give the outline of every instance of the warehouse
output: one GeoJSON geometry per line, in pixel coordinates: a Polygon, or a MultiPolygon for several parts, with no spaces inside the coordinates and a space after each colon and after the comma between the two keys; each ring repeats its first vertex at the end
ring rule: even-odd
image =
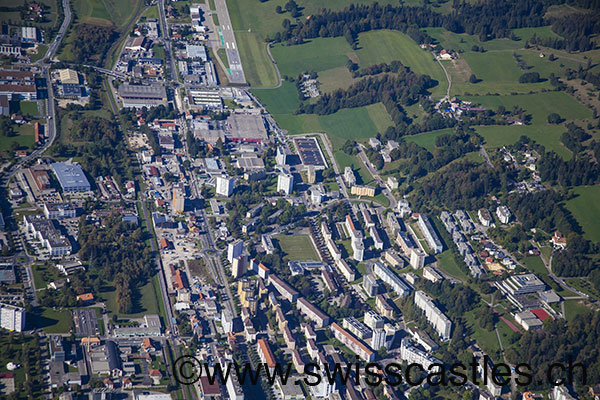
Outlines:
{"type": "Polygon", "coordinates": [[[167,96],[165,87],[159,84],[145,85],[139,85],[121,84],[118,88],[118,93],[123,103],[123,107],[132,107],[136,108],[151,107],[161,105],[166,105],[167,100],[167,96]]]}

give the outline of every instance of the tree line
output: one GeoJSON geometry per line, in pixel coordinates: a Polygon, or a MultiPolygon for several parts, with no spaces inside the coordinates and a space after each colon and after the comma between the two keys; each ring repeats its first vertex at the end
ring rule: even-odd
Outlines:
{"type": "MultiPolygon", "coordinates": [[[[276,35],[275,40],[295,44],[303,43],[307,39],[322,37],[344,37],[355,48],[358,33],[374,30],[385,29],[397,30],[408,34],[418,43],[430,43],[434,40],[420,29],[430,27],[442,27],[454,33],[465,33],[479,37],[481,42],[497,38],[517,39],[511,29],[547,26],[548,24],[544,17],[548,7],[562,3],[557,0],[513,0],[501,2],[472,2],[461,0],[454,0],[452,13],[443,15],[434,11],[428,6],[407,6],[403,4],[398,6],[374,4],[368,5],[351,5],[340,11],[323,9],[306,20],[298,20],[295,25],[289,23],[283,25],[284,30],[276,35]]],[[[584,51],[594,47],[593,41],[589,40],[590,35],[598,32],[600,28],[597,23],[600,17],[594,13],[587,16],[580,14],[554,17],[551,21],[553,31],[565,38],[560,44],[549,40],[547,45],[555,45],[565,49],[584,51]]]]}

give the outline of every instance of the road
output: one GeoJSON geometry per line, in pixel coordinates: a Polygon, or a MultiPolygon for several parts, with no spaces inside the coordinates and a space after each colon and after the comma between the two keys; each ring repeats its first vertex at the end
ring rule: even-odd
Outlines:
{"type": "Polygon", "coordinates": [[[488,155],[487,152],[483,146],[480,146],[480,151],[486,162],[489,167],[493,169],[494,167],[490,160],[488,155]]]}
{"type": "Polygon", "coordinates": [[[218,34],[222,45],[226,50],[229,67],[229,83],[240,85],[245,85],[246,81],[240,58],[232,25],[227,7],[226,0],[216,0],[214,1],[219,20],[220,25],[217,32],[214,34],[218,34]]]}
{"type": "Polygon", "coordinates": [[[445,101],[450,99],[450,94],[452,81],[450,76],[449,74],[441,62],[437,57],[434,52],[431,52],[431,53],[438,63],[444,72],[447,80],[448,81],[448,85],[445,97],[444,97],[439,101],[438,105],[443,103],[445,101]]]}
{"type": "Polygon", "coordinates": [[[63,0],[62,4],[64,12],[64,19],[59,30],[55,40],[48,48],[46,54],[43,58],[44,62],[51,60],[59,46],[70,23],[72,15],[68,0],[63,0]]]}
{"type": "Polygon", "coordinates": [[[171,47],[171,43],[167,27],[167,22],[165,12],[165,0],[158,0],[159,19],[161,35],[163,39],[165,50],[165,55],[166,61],[169,65],[169,70],[170,80],[173,82],[177,82],[177,78],[176,67],[171,47]]]}

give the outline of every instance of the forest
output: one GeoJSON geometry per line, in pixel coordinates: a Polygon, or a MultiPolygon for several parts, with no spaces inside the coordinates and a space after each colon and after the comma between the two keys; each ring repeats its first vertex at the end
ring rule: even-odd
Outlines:
{"type": "MultiPolygon", "coordinates": [[[[521,336],[515,347],[507,350],[505,355],[510,363],[526,362],[531,365],[533,377],[532,386],[536,388],[550,388],[546,375],[549,365],[555,362],[569,364],[569,357],[573,357],[573,363],[581,363],[586,366],[587,384],[600,381],[600,334],[600,313],[590,311],[576,316],[568,322],[563,319],[558,319],[554,321],[548,320],[544,322],[543,330],[530,330],[521,336]]],[[[581,387],[583,373],[581,368],[573,368],[576,386],[581,387]]]]}
{"type": "Polygon", "coordinates": [[[152,276],[155,266],[151,249],[144,242],[144,235],[141,228],[122,222],[119,215],[113,214],[104,220],[102,226],[96,226],[84,218],[80,221],[79,240],[81,247],[79,255],[82,260],[88,262],[92,271],[98,271],[98,275],[106,282],[114,285],[117,292],[118,313],[129,313],[133,312],[135,292],[142,285],[152,276]]]}
{"type": "Polygon", "coordinates": [[[82,63],[90,62],[97,55],[97,62],[99,65],[113,42],[119,35],[110,27],[101,26],[83,23],[85,24],[80,24],[76,27],[72,49],[74,59],[82,63]]]}
{"type": "Polygon", "coordinates": [[[550,22],[543,18],[548,7],[563,3],[557,0],[514,0],[499,2],[474,2],[454,0],[452,13],[445,15],[435,12],[428,6],[387,5],[383,6],[377,3],[369,5],[351,5],[340,11],[324,9],[305,20],[298,20],[297,25],[285,24],[283,32],[277,35],[274,39],[294,44],[302,43],[307,39],[321,37],[344,37],[351,45],[355,46],[358,33],[381,29],[397,30],[408,34],[419,43],[430,43],[434,40],[419,29],[429,27],[442,27],[454,33],[466,33],[477,36],[483,41],[499,38],[517,39],[511,29],[544,26],[551,22],[553,31],[565,39],[560,41],[547,40],[544,44],[571,51],[586,51],[594,48],[594,42],[589,39],[591,35],[600,33],[600,15],[592,13],[582,19],[582,14],[553,17],[550,22]],[[573,18],[577,18],[577,23],[573,23],[573,18]]]}

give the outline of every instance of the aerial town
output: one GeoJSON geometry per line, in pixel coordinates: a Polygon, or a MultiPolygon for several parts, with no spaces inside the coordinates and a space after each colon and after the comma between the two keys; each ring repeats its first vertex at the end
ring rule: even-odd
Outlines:
{"type": "MultiPolygon", "coordinates": [[[[585,210],[598,209],[594,201],[583,203],[600,181],[597,111],[578,97],[576,112],[559,109],[547,119],[558,144],[541,144],[524,133],[505,143],[484,135],[487,129],[535,128],[539,122],[526,105],[508,108],[466,92],[451,92],[450,76],[470,59],[459,45],[479,41],[473,32],[457,34],[444,24],[433,27],[461,37],[453,48],[441,41],[421,43],[407,30],[410,48],[449,79],[445,98],[432,83],[415,89],[417,72],[395,61],[364,66],[358,43],[369,28],[333,34],[335,21],[318,29],[318,18],[344,18],[316,9],[312,2],[277,2],[276,16],[284,13],[283,34],[254,44],[248,38],[257,24],[242,32],[239,0],[127,1],[127,10],[106,0],[44,0],[4,9],[0,35],[0,102],[2,134],[0,141],[0,398],[165,400],[172,399],[368,400],[373,399],[600,399],[599,360],[600,276],[597,214],[586,221],[570,202],[585,210]],[[328,72],[303,66],[296,78],[282,53],[297,46],[310,46],[351,35],[355,41],[347,63],[333,71],[359,91],[365,75],[373,88],[395,78],[408,89],[401,95],[382,85],[383,98],[367,106],[367,118],[382,110],[388,128],[355,134],[352,117],[333,133],[325,129],[329,116],[362,106],[361,93],[349,98],[345,86],[333,87],[328,72]],[[565,364],[569,355],[588,369],[576,374],[576,383],[541,382],[553,355],[565,364]],[[278,86],[258,85],[247,46],[257,46],[277,72],[278,86]],[[461,386],[424,379],[427,371],[441,374],[457,361],[469,366],[473,363],[461,386]],[[232,373],[225,381],[209,377],[235,363],[261,372],[256,383],[232,373]],[[537,383],[522,387],[518,382],[519,365],[526,362],[537,383]],[[411,365],[419,365],[422,372],[397,374],[398,382],[380,381],[393,367],[403,371],[411,365]],[[500,381],[483,377],[503,366],[506,370],[500,381]],[[290,377],[269,375],[291,365],[290,377]],[[572,161],[562,162],[563,152],[574,153],[572,161]],[[328,375],[339,367],[348,376],[328,375]],[[289,102],[300,106],[286,115],[289,102]],[[182,366],[185,356],[196,361],[182,366]]],[[[553,44],[534,33],[526,45],[535,48],[535,57],[506,56],[519,65],[545,61],[553,44]]],[[[474,73],[456,85],[487,85],[487,76],[474,73]]],[[[584,96],[584,85],[568,93],[557,89],[551,95],[584,96]]],[[[566,77],[551,74],[552,86],[568,85],[566,77]]],[[[600,84],[593,68],[588,66],[587,83],[600,84]]],[[[530,71],[515,84],[533,85],[530,71]]],[[[577,57],[591,49],[571,49],[577,57]]]]}

